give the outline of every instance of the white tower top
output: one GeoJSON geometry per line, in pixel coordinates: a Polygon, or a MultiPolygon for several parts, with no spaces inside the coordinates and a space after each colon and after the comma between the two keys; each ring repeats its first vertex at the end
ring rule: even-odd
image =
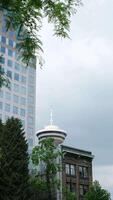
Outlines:
{"type": "Polygon", "coordinates": [[[37,136],[39,141],[43,139],[49,138],[49,137],[54,139],[55,143],[56,144],[58,145],[64,142],[65,138],[67,135],[66,131],[59,129],[59,127],[55,125],[53,125],[53,113],[51,108],[50,117],[50,125],[47,126],[43,129],[42,129],[37,132],[37,136]]]}

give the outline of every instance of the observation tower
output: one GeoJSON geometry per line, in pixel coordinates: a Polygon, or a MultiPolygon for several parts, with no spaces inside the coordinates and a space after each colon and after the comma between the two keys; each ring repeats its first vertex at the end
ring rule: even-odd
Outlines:
{"type": "Polygon", "coordinates": [[[53,117],[52,112],[51,110],[50,117],[50,124],[43,129],[39,130],[37,133],[38,140],[41,141],[43,139],[49,138],[53,138],[56,145],[62,144],[64,141],[67,135],[66,131],[65,131],[61,129],[59,129],[59,127],[53,124],[53,117]]]}

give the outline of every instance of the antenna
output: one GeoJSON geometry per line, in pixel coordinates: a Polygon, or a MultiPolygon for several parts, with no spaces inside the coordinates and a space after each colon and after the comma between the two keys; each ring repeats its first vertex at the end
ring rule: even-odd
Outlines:
{"type": "Polygon", "coordinates": [[[50,125],[53,125],[53,110],[51,108],[50,113],[50,125]]]}

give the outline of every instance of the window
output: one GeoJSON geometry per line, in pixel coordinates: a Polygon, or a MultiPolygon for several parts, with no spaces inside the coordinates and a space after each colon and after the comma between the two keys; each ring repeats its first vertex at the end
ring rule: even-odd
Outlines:
{"type": "Polygon", "coordinates": [[[21,76],[21,82],[25,84],[26,82],[26,77],[25,76],[21,76]]]}
{"type": "Polygon", "coordinates": [[[80,196],[81,196],[85,195],[88,190],[88,186],[86,185],[80,185],[80,196]]]}
{"type": "Polygon", "coordinates": [[[71,175],[75,175],[75,165],[70,165],[70,173],[71,175]]]}
{"type": "Polygon", "coordinates": [[[19,91],[19,85],[15,84],[14,85],[14,90],[17,94],[19,91]]]}
{"type": "Polygon", "coordinates": [[[10,112],[10,104],[5,104],[5,111],[10,112]]]}
{"type": "Polygon", "coordinates": [[[29,78],[29,83],[33,84],[35,79],[34,76],[31,75],[29,78]]]}
{"type": "Polygon", "coordinates": [[[15,65],[15,69],[19,71],[20,70],[20,66],[19,63],[16,62],[15,65]]]}
{"type": "Polygon", "coordinates": [[[1,46],[1,52],[5,54],[6,48],[3,46],[1,46]]]}
{"type": "Polygon", "coordinates": [[[21,116],[25,116],[25,109],[20,109],[20,114],[21,116]]]}
{"type": "Polygon", "coordinates": [[[9,46],[12,47],[13,47],[13,40],[9,40],[9,46]]]}
{"type": "Polygon", "coordinates": [[[26,99],[23,97],[21,97],[20,103],[21,105],[25,105],[26,103],[26,99]]]}
{"type": "Polygon", "coordinates": [[[66,185],[67,190],[71,192],[76,192],[76,184],[71,182],[67,182],[66,185]]]}
{"type": "Polygon", "coordinates": [[[0,120],[2,120],[2,114],[0,114],[0,120]]]}
{"type": "Polygon", "coordinates": [[[9,49],[8,50],[8,56],[12,57],[13,55],[13,51],[9,49]]]}
{"type": "Polygon", "coordinates": [[[26,67],[22,65],[21,68],[22,73],[26,73],[27,69],[26,67]]]}
{"type": "Polygon", "coordinates": [[[19,96],[15,95],[13,97],[13,101],[16,103],[20,102],[19,101],[19,96]]]}
{"type": "Polygon", "coordinates": [[[68,174],[69,176],[70,172],[70,169],[69,164],[66,164],[65,166],[66,170],[66,174],[68,174]]]}
{"type": "Polygon", "coordinates": [[[5,121],[7,121],[9,117],[8,115],[5,115],[5,121]]]}
{"type": "Polygon", "coordinates": [[[4,109],[3,108],[3,104],[4,103],[0,102],[0,110],[4,109]]]}
{"type": "Polygon", "coordinates": [[[20,74],[16,73],[14,75],[14,80],[19,81],[19,75],[20,74]]]}
{"type": "Polygon", "coordinates": [[[18,114],[18,107],[14,106],[13,107],[13,112],[14,114],[18,114]]]}
{"type": "Polygon", "coordinates": [[[5,58],[1,56],[0,57],[0,62],[1,64],[5,64],[5,58]]]}
{"type": "Polygon", "coordinates": [[[29,136],[32,136],[33,134],[33,128],[28,127],[28,131],[27,131],[29,136]]]}
{"type": "Polygon", "coordinates": [[[9,31],[9,36],[13,37],[15,34],[15,32],[13,31],[9,31]]]}
{"type": "Polygon", "coordinates": [[[24,129],[25,127],[25,120],[21,120],[23,127],[24,129]]]}
{"type": "Polygon", "coordinates": [[[33,139],[29,138],[28,139],[28,145],[32,147],[33,145],[33,139]]]}
{"type": "Polygon", "coordinates": [[[29,104],[33,104],[34,103],[34,99],[33,96],[28,96],[28,102],[29,104]]]}
{"type": "Polygon", "coordinates": [[[65,168],[66,166],[66,174],[69,175],[75,176],[76,175],[75,170],[75,165],[70,164],[66,164],[65,168]]]}
{"type": "Polygon", "coordinates": [[[5,96],[7,100],[11,100],[11,93],[7,92],[6,91],[5,96]]]}
{"type": "Polygon", "coordinates": [[[8,59],[7,64],[9,67],[12,67],[12,63],[13,64],[11,60],[8,59]]]}
{"type": "Polygon", "coordinates": [[[31,106],[28,107],[28,112],[29,114],[33,114],[33,107],[31,106]]]}
{"type": "Polygon", "coordinates": [[[31,92],[31,94],[34,93],[34,87],[33,86],[29,86],[28,90],[30,94],[31,92]]]}
{"type": "Polygon", "coordinates": [[[24,96],[26,93],[26,89],[23,85],[21,88],[21,92],[24,96]]]}
{"type": "Polygon", "coordinates": [[[6,44],[6,37],[2,36],[1,40],[3,44],[6,44]]]}
{"type": "Polygon", "coordinates": [[[88,178],[88,168],[87,167],[79,166],[79,174],[80,178],[88,178]]]}
{"type": "Polygon", "coordinates": [[[28,123],[31,125],[33,125],[33,118],[32,117],[28,117],[28,123]]]}
{"type": "Polygon", "coordinates": [[[12,80],[12,72],[8,70],[7,71],[7,77],[11,78],[12,80]]]}
{"type": "Polygon", "coordinates": [[[3,92],[4,91],[0,90],[0,98],[3,98],[3,92]]]}
{"type": "Polygon", "coordinates": [[[6,30],[6,26],[3,26],[2,28],[2,32],[6,33],[4,32],[8,31],[6,30]]]}

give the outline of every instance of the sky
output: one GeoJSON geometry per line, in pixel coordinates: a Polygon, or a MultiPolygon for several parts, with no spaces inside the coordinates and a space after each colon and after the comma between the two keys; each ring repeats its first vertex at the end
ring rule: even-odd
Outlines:
{"type": "Polygon", "coordinates": [[[53,118],[54,124],[59,126],[61,129],[65,129],[68,134],[65,143],[66,145],[91,151],[95,157],[93,161],[93,173],[94,179],[99,180],[100,184],[112,194],[112,200],[113,198],[113,142],[113,22],[113,0],[83,0],[84,6],[78,7],[76,15],[71,20],[70,39],[60,39],[53,36],[53,27],[49,25],[44,21],[43,29],[41,33],[41,37],[43,44],[45,63],[42,70],[38,65],[37,68],[37,89],[36,130],[43,128],[49,124],[51,106],[53,110],[53,118]]]}

